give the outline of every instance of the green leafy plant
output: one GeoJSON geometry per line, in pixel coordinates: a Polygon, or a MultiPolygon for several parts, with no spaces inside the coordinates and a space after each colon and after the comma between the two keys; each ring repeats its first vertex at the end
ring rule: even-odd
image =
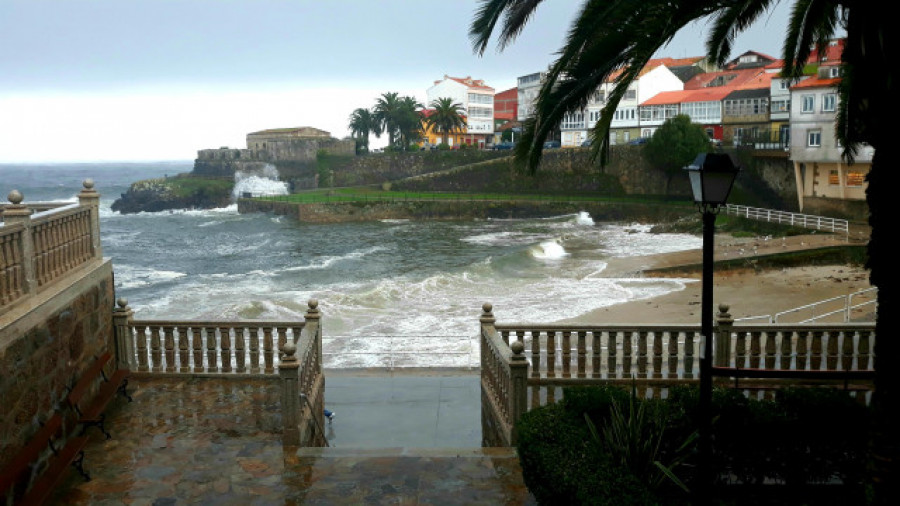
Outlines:
{"type": "Polygon", "coordinates": [[[693,445],[698,436],[696,432],[691,433],[670,458],[668,465],[661,462],[661,449],[666,430],[666,422],[659,410],[648,409],[649,403],[638,399],[633,385],[631,394],[624,409],[620,400],[616,398],[611,398],[610,417],[600,434],[588,415],[584,415],[586,423],[595,443],[604,446],[614,463],[628,469],[635,476],[654,490],[658,489],[667,479],[686,492],[690,492],[688,488],[677,476],[674,471],[687,457],[689,448],[693,445]]]}

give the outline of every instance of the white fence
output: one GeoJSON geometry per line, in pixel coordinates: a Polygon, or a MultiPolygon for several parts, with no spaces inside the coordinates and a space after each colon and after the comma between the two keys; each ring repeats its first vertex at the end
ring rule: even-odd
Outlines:
{"type": "Polygon", "coordinates": [[[849,241],[849,224],[848,220],[781,211],[730,204],[726,204],[726,214],[757,220],[777,223],[834,233],[843,233],[849,241]]]}

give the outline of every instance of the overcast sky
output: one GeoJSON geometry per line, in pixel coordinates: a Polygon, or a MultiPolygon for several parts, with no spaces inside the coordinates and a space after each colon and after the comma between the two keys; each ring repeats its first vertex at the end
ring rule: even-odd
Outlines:
{"type": "MultiPolygon", "coordinates": [[[[425,89],[445,74],[483,79],[498,92],[515,86],[518,76],[542,70],[550,63],[582,1],[546,0],[518,40],[500,54],[493,44],[483,57],[474,56],[466,33],[479,2],[471,0],[0,0],[0,162],[135,160],[193,160],[198,149],[226,146],[245,147],[245,133],[266,128],[308,125],[330,131],[336,138],[347,135],[347,117],[356,107],[371,107],[379,94],[392,90],[425,100],[425,89]]],[[[735,42],[735,55],[751,49],[779,57],[790,3],[783,2],[735,42]]],[[[702,56],[708,25],[702,22],[680,34],[658,56],[702,56]]]]}

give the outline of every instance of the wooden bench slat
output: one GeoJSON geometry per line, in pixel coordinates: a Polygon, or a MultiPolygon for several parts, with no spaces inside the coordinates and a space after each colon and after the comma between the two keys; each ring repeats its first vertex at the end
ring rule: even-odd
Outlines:
{"type": "Polygon", "coordinates": [[[39,505],[44,503],[51,494],[54,488],[63,477],[68,466],[76,460],[76,456],[84,449],[89,439],[88,437],[83,436],[79,437],[71,438],[57,456],[53,458],[51,464],[41,477],[32,487],[22,500],[21,505],[39,505]]]}
{"type": "Polygon", "coordinates": [[[0,491],[4,491],[8,489],[16,483],[25,471],[29,470],[32,463],[37,460],[42,453],[47,450],[49,443],[58,432],[63,422],[62,417],[56,412],[29,440],[23,449],[6,468],[4,468],[0,474],[0,491]]]}
{"type": "Polygon", "coordinates": [[[78,405],[97,377],[101,376],[103,368],[111,358],[111,354],[107,352],[98,357],[86,371],[82,375],[70,392],[67,397],[68,402],[72,405],[78,405]]]}

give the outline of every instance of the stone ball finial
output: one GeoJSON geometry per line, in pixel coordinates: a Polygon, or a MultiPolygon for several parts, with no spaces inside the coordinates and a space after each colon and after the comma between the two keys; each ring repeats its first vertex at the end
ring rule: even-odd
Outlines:
{"type": "Polygon", "coordinates": [[[484,313],[491,313],[492,311],[492,304],[490,303],[484,303],[482,307],[484,313]]]}
{"type": "Polygon", "coordinates": [[[719,307],[719,311],[722,313],[726,313],[729,311],[730,307],[729,305],[724,303],[720,303],[718,307],[719,307]]]}
{"type": "Polygon", "coordinates": [[[313,310],[317,308],[318,304],[318,300],[314,298],[312,298],[308,300],[308,307],[313,310]]]}
{"type": "Polygon", "coordinates": [[[117,305],[122,309],[126,308],[128,304],[128,300],[123,297],[121,297],[117,299],[117,305]]]}
{"type": "Polygon", "coordinates": [[[88,190],[93,190],[95,184],[92,178],[86,178],[82,183],[84,188],[88,190]]]}
{"type": "Polygon", "coordinates": [[[296,352],[297,347],[293,341],[289,340],[281,347],[281,349],[287,357],[293,357],[296,352]]]}
{"type": "Polygon", "coordinates": [[[525,348],[524,343],[521,341],[516,340],[511,343],[510,346],[511,351],[516,355],[519,355],[523,353],[525,348]]]}
{"type": "Polygon", "coordinates": [[[22,193],[17,190],[12,190],[8,195],[8,199],[12,204],[17,205],[23,201],[24,197],[22,193]]]}

